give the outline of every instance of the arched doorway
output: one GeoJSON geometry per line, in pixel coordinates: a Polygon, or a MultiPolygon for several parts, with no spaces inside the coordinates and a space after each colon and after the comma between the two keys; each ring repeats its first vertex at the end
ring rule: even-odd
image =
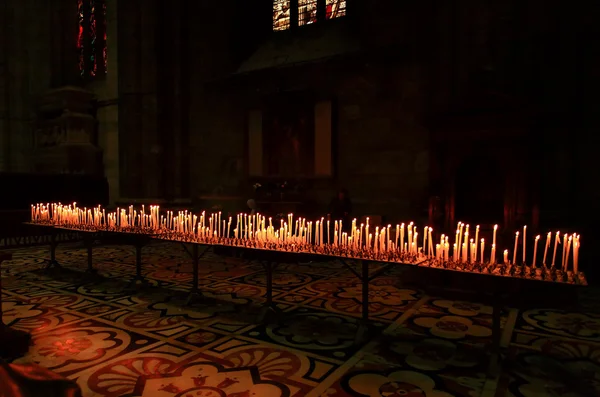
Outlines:
{"type": "Polygon", "coordinates": [[[492,156],[474,155],[465,159],[458,168],[455,177],[455,220],[473,224],[494,224],[503,222],[504,216],[505,182],[506,174],[492,156]]]}

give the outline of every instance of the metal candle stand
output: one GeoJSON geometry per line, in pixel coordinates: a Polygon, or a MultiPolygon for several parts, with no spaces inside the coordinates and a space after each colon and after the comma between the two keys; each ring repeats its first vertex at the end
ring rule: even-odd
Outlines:
{"type": "MultiPolygon", "coordinates": [[[[198,287],[199,277],[199,260],[211,249],[218,246],[230,247],[239,253],[248,255],[261,263],[265,270],[266,280],[266,299],[258,319],[262,322],[273,313],[278,320],[282,313],[273,300],[273,273],[279,263],[297,262],[299,256],[311,260],[337,260],[350,270],[361,282],[361,299],[362,309],[355,340],[356,344],[364,341],[368,333],[369,315],[369,283],[395,265],[404,265],[416,269],[425,279],[427,273],[442,270],[459,272],[474,280],[469,284],[474,286],[486,285],[485,291],[480,291],[492,308],[492,353],[488,375],[495,376],[499,368],[501,347],[501,312],[508,302],[509,292],[516,285],[522,288],[532,288],[533,284],[553,282],[566,288],[587,284],[582,272],[577,278],[558,269],[536,268],[499,264],[441,261],[403,252],[396,252],[383,254],[368,250],[355,250],[350,247],[290,243],[282,244],[236,238],[212,237],[204,238],[186,233],[153,231],[140,228],[129,228],[125,230],[96,228],[94,232],[118,235],[136,247],[136,275],[132,281],[132,285],[139,281],[147,286],[147,280],[142,276],[141,249],[153,239],[176,242],[191,246],[191,251],[186,248],[193,262],[193,283],[187,300],[187,304],[203,296],[198,287]],[[378,263],[382,266],[373,272],[368,271],[370,263],[378,263]],[[355,262],[360,266],[358,270],[349,262],[355,262]],[[487,285],[491,281],[492,286],[487,285]]],[[[91,249],[88,248],[88,270],[91,266],[91,249]]],[[[51,262],[55,260],[54,250],[51,249],[51,262]]]]}

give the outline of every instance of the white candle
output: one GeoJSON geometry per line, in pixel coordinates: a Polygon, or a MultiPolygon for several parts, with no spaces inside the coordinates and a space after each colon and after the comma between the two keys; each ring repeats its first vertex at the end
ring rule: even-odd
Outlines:
{"type": "Polygon", "coordinates": [[[547,252],[550,245],[551,237],[551,232],[548,232],[545,246],[543,260],[543,266],[546,267],[546,264],[547,252]]]}
{"type": "Polygon", "coordinates": [[[556,235],[554,249],[552,263],[551,265],[552,269],[555,265],[555,263],[556,257],[557,247],[560,242],[559,243],[560,237],[560,232],[557,232],[556,235]]]}
{"type": "Polygon", "coordinates": [[[433,251],[432,234],[432,230],[433,230],[430,226],[429,231],[429,253],[428,251],[429,256],[433,256],[433,251]]]}
{"type": "Polygon", "coordinates": [[[565,263],[566,258],[567,244],[568,234],[564,234],[563,239],[562,255],[561,267],[564,269],[562,270],[566,270],[565,263]]]}
{"type": "Polygon", "coordinates": [[[481,240],[481,247],[480,258],[481,256],[480,262],[483,263],[484,259],[484,247],[485,245],[483,237],[481,240]]]}
{"type": "Polygon", "coordinates": [[[580,237],[579,234],[576,238],[576,240],[574,243],[574,271],[577,275],[578,271],[578,254],[580,246],[579,237],[580,237]]]}
{"type": "Polygon", "coordinates": [[[513,265],[516,265],[516,258],[518,246],[519,232],[516,232],[515,242],[514,247],[513,258],[513,262],[512,260],[513,265]]]}
{"type": "Polygon", "coordinates": [[[504,253],[504,264],[508,264],[508,250],[505,250],[504,253]]]}
{"type": "Polygon", "coordinates": [[[403,251],[404,251],[404,228],[405,226],[403,222],[401,225],[400,233],[401,243],[400,250],[403,251]]]}
{"type": "Polygon", "coordinates": [[[493,234],[493,238],[492,245],[495,246],[496,244],[496,233],[498,226],[499,225],[494,225],[493,234]]]}
{"type": "Polygon", "coordinates": [[[527,264],[526,263],[526,233],[527,227],[526,224],[523,228],[523,265],[527,264]]]}
{"type": "Polygon", "coordinates": [[[539,234],[537,237],[536,235],[534,246],[533,264],[533,265],[531,266],[536,267],[536,262],[537,250],[538,242],[540,238],[539,234]]]}
{"type": "Polygon", "coordinates": [[[569,270],[568,269],[569,254],[570,250],[572,241],[572,236],[569,236],[567,244],[566,256],[564,268],[563,270],[565,271],[569,270]]]}
{"type": "Polygon", "coordinates": [[[479,241],[479,230],[480,226],[478,225],[476,226],[475,241],[475,250],[474,254],[475,260],[476,262],[477,256],[477,241],[479,241]]]}

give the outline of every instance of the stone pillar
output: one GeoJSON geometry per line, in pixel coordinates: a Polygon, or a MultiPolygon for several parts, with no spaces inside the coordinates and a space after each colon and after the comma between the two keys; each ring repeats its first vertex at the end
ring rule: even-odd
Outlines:
{"type": "Polygon", "coordinates": [[[33,164],[35,172],[46,173],[70,173],[100,176],[103,172],[102,165],[102,150],[97,146],[96,121],[92,114],[93,93],[74,87],[64,87],[49,92],[43,95],[38,110],[37,120],[34,124],[34,155],[33,164]]]}
{"type": "Polygon", "coordinates": [[[160,170],[163,166],[158,157],[160,151],[157,122],[158,118],[157,95],[157,43],[156,26],[158,21],[156,1],[129,0],[117,2],[118,36],[118,49],[119,133],[119,163],[120,195],[122,199],[143,198],[159,198],[159,184],[160,170]]]}
{"type": "Polygon", "coordinates": [[[103,152],[104,173],[109,185],[109,202],[113,204],[120,200],[119,179],[119,124],[118,77],[119,73],[118,66],[117,11],[117,1],[111,1],[107,3],[106,14],[107,40],[107,72],[104,78],[92,82],[85,87],[94,92],[98,105],[96,115],[98,123],[98,142],[103,152]]]}

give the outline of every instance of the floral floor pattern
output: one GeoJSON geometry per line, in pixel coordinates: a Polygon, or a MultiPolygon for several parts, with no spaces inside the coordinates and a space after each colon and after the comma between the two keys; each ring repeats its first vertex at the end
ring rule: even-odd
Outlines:
{"type": "Polygon", "coordinates": [[[76,244],[60,246],[56,257],[63,267],[60,271],[42,271],[49,254],[45,246],[13,250],[13,260],[2,264],[3,323],[32,333],[32,345],[27,355],[16,362],[35,362],[78,382],[86,396],[281,397],[303,396],[330,397],[356,396],[409,397],[488,396],[501,397],[566,396],[600,396],[600,295],[594,289],[582,298],[582,309],[567,311],[551,308],[506,309],[502,319],[503,366],[498,377],[486,377],[490,356],[492,308],[481,304],[426,295],[423,291],[401,284],[401,271],[393,271],[374,280],[370,292],[370,338],[359,345],[354,340],[361,311],[360,285],[352,273],[339,263],[280,264],[274,276],[274,300],[283,314],[283,320],[259,323],[256,318],[265,295],[265,277],[260,264],[208,254],[201,260],[199,285],[204,297],[187,304],[187,293],[191,285],[191,261],[180,244],[154,244],[143,250],[144,276],[150,281],[147,288],[129,288],[127,282],[135,273],[135,252],[132,247],[100,245],[94,248],[94,266],[100,276],[91,278],[86,272],[87,250],[76,244]]]}

